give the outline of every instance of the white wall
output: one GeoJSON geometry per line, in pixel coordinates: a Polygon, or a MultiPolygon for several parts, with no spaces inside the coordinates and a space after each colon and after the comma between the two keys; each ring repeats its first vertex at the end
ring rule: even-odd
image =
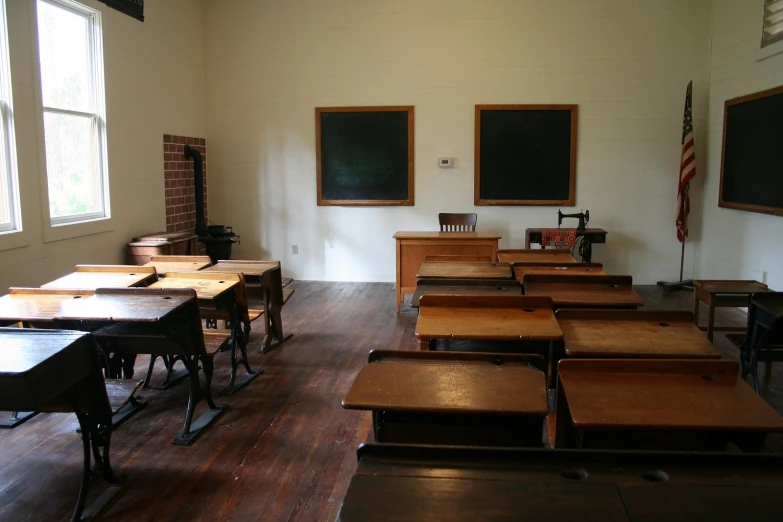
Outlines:
{"type": "Polygon", "coordinates": [[[779,217],[722,208],[718,207],[724,103],[728,99],[783,85],[783,53],[758,62],[763,0],[736,1],[732,0],[716,0],[712,28],[712,43],[708,126],[709,150],[703,208],[703,233],[699,253],[699,278],[728,278],[765,280],[773,288],[783,291],[783,218],[779,217]]]}
{"type": "Polygon", "coordinates": [[[83,0],[84,4],[102,11],[107,111],[108,153],[112,214],[110,231],[66,240],[45,242],[43,230],[48,220],[48,209],[42,203],[39,154],[40,140],[36,126],[42,117],[35,101],[34,78],[37,58],[32,54],[32,0],[7,0],[11,65],[25,246],[0,251],[0,287],[38,285],[70,271],[76,263],[116,263],[124,261],[124,246],[133,236],[165,229],[162,137],[164,133],[194,136],[205,136],[205,102],[204,7],[201,0],[181,0],[149,1],[145,3],[146,22],[141,23],[93,0],[83,0]]]}
{"type": "MultiPolygon", "coordinates": [[[[563,211],[591,210],[591,225],[609,230],[608,243],[594,248],[594,259],[614,273],[631,273],[639,284],[678,277],[679,251],[674,225],[683,105],[687,82],[694,79],[694,111],[698,158],[704,158],[710,30],[712,0],[513,0],[207,0],[207,119],[211,178],[221,182],[210,186],[210,218],[231,225],[243,237],[237,256],[281,259],[286,272],[301,279],[393,281],[395,230],[436,230],[438,212],[479,212],[479,228],[503,233],[502,247],[523,247],[525,227],[556,226],[556,207],[473,207],[473,116],[475,103],[579,103],[577,206],[563,211]],[[396,208],[341,208],[316,206],[314,107],[342,105],[415,105],[416,130],[416,206],[396,208]],[[437,156],[455,156],[456,168],[447,171],[435,167],[437,156]],[[291,244],[299,244],[299,255],[291,255],[291,244]]],[[[692,249],[688,248],[686,276],[691,274],[695,263],[692,249]]]]}

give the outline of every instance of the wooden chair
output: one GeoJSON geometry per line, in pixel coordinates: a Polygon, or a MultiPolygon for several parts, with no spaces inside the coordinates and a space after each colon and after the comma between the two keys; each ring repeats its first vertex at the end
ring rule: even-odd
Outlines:
{"type": "Polygon", "coordinates": [[[440,231],[457,232],[475,231],[477,220],[477,214],[473,213],[439,213],[439,217],[440,231]]]}

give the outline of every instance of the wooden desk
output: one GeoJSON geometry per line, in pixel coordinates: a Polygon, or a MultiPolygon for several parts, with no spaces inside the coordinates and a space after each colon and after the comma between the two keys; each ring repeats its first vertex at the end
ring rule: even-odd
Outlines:
{"type": "Polygon", "coordinates": [[[140,286],[144,286],[155,281],[157,277],[154,267],[145,267],[129,265],[77,265],[74,272],[43,285],[42,288],[53,289],[79,289],[94,290],[98,288],[120,288],[140,286]]]}
{"type": "Polygon", "coordinates": [[[344,409],[372,410],[376,442],[386,442],[494,446],[541,446],[543,421],[548,411],[547,396],[542,357],[528,355],[439,352],[371,351],[368,363],[360,371],[342,402],[344,409]]]}
{"type": "Polygon", "coordinates": [[[783,457],[777,455],[616,452],[530,449],[460,448],[382,444],[367,444],[360,447],[358,467],[348,487],[338,519],[342,522],[365,522],[436,521],[469,522],[482,520],[507,521],[654,522],[733,521],[777,522],[783,509],[783,457]]]}
{"type": "Polygon", "coordinates": [[[561,309],[555,314],[564,335],[565,353],[568,357],[585,358],[664,358],[669,359],[684,358],[693,359],[708,358],[717,359],[721,358],[721,353],[713,344],[706,340],[700,330],[693,325],[693,316],[691,312],[671,311],[608,310],[575,310],[561,309]]]}
{"type": "Polygon", "coordinates": [[[502,237],[496,232],[397,232],[394,236],[396,247],[396,309],[399,313],[404,294],[413,294],[416,287],[416,275],[426,255],[457,255],[490,256],[494,260],[498,247],[498,240],[502,237]]]}
{"type": "MultiPolygon", "coordinates": [[[[239,273],[244,275],[248,288],[260,288],[262,292],[262,298],[264,305],[264,312],[263,316],[265,337],[262,344],[261,352],[263,353],[291,338],[293,334],[284,334],[281,314],[284,301],[280,261],[274,261],[229,260],[231,261],[220,261],[216,264],[203,270],[208,271],[239,273]]],[[[250,334],[249,324],[246,328],[246,335],[250,334]]]]}
{"type": "Polygon", "coordinates": [[[473,279],[420,279],[411,301],[411,308],[419,308],[419,301],[422,296],[431,294],[444,295],[476,295],[487,296],[510,295],[521,295],[522,288],[519,282],[506,279],[489,280],[473,279]]]}
{"type": "Polygon", "coordinates": [[[748,280],[694,280],[694,291],[693,311],[695,323],[698,327],[699,307],[700,302],[704,302],[708,308],[708,316],[707,327],[699,327],[707,332],[707,338],[712,341],[714,331],[745,331],[745,327],[714,327],[715,307],[745,307],[749,305],[753,293],[769,291],[767,285],[756,281],[748,280]]]}
{"type": "MultiPolygon", "coordinates": [[[[592,252],[592,245],[595,243],[605,243],[608,232],[606,230],[598,228],[588,228],[583,231],[576,231],[577,238],[582,238],[585,243],[585,253],[582,261],[589,263],[593,260],[591,258],[592,252]]],[[[530,248],[531,243],[541,244],[542,238],[542,228],[527,228],[525,236],[525,247],[530,248]]]]}
{"type": "Polygon", "coordinates": [[[511,279],[513,275],[510,265],[506,263],[464,262],[423,262],[416,275],[418,279],[424,278],[453,279],[511,279]]]}
{"type": "Polygon", "coordinates": [[[781,348],[779,344],[783,338],[783,292],[762,292],[752,296],[748,314],[748,331],[746,341],[741,344],[742,379],[750,374],[753,378],[755,391],[759,393],[758,364],[760,351],[764,346],[768,379],[771,374],[771,361],[776,360],[781,360],[781,348]],[[769,343],[778,343],[777,345],[769,343]]]}
{"type": "Polygon", "coordinates": [[[581,275],[585,276],[596,275],[606,275],[601,264],[593,263],[569,263],[565,264],[559,263],[524,263],[516,262],[512,267],[515,279],[522,282],[526,274],[551,275],[581,275]]]}
{"type": "MultiPolygon", "coordinates": [[[[0,333],[0,410],[29,410],[45,412],[75,412],[81,428],[84,454],[81,484],[72,520],[81,520],[88,492],[95,478],[104,479],[112,485],[88,510],[94,514],[100,511],[125,481],[116,477],[111,467],[109,456],[112,412],[103,379],[99,357],[92,340],[89,335],[78,332],[11,328],[1,328],[0,333]],[[95,477],[91,469],[93,458],[95,462],[95,477]]],[[[46,493],[41,491],[41,500],[46,502],[46,493]]]]}
{"type": "Polygon", "coordinates": [[[723,449],[729,441],[747,451],[760,451],[767,433],[783,431],[783,418],[744,382],[738,379],[738,362],[731,360],[563,359],[558,368],[559,379],[556,412],[555,447],[705,451],[723,449]]]}
{"type": "Polygon", "coordinates": [[[0,298],[0,324],[22,322],[39,323],[48,328],[55,327],[94,332],[110,328],[120,328],[119,340],[107,348],[123,353],[171,354],[181,357],[188,370],[191,383],[184,424],[180,435],[173,440],[176,445],[189,444],[221,414],[224,408],[214,404],[211,394],[211,376],[205,352],[194,291],[172,290],[163,291],[146,288],[82,290],[76,291],[27,288],[10,288],[9,294],[0,298]],[[192,420],[200,400],[205,400],[209,408],[196,421],[192,420]],[[144,340],[127,349],[120,340],[135,336],[144,340]],[[199,362],[204,365],[206,381],[202,388],[199,378],[199,362]],[[160,338],[167,342],[155,342],[160,338]]]}
{"type": "Polygon", "coordinates": [[[549,264],[554,263],[561,264],[577,264],[577,261],[568,249],[508,249],[497,251],[497,258],[499,262],[503,262],[511,264],[522,263],[549,264]]]}
{"type": "Polygon", "coordinates": [[[211,262],[209,256],[186,256],[164,255],[158,256],[151,256],[150,261],[142,266],[148,267],[153,266],[159,275],[164,275],[169,272],[197,271],[210,266],[211,262]]]}
{"type": "Polygon", "coordinates": [[[523,283],[525,295],[536,296],[546,296],[551,298],[556,308],[635,308],[644,304],[642,299],[633,288],[631,276],[558,276],[527,274],[523,283]]]}

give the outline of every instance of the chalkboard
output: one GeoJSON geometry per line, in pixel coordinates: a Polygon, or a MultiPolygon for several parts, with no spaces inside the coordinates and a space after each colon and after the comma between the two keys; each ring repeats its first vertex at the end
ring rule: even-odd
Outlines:
{"type": "Polygon", "coordinates": [[[476,105],[475,121],[474,205],[530,205],[575,206],[576,145],[577,135],[577,105],[476,105]]]}
{"type": "Polygon", "coordinates": [[[777,88],[725,101],[721,177],[719,206],[727,208],[778,215],[783,215],[783,135],[783,86],[777,88]]]}
{"type": "Polygon", "coordinates": [[[413,107],[397,107],[354,107],[316,108],[317,188],[318,205],[367,206],[395,205],[414,205],[414,136],[413,107]]]}

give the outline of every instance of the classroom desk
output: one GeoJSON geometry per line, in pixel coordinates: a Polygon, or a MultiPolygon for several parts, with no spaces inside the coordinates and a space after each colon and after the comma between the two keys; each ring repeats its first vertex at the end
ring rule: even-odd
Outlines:
{"type": "Polygon", "coordinates": [[[553,341],[562,339],[562,332],[554,316],[550,299],[521,296],[458,296],[428,295],[422,297],[415,332],[421,350],[428,350],[432,342],[439,339],[487,340],[506,341],[553,341]]]}
{"type": "Polygon", "coordinates": [[[601,264],[585,263],[580,264],[572,263],[535,263],[517,262],[512,265],[514,276],[516,280],[522,282],[526,274],[551,275],[581,275],[585,276],[596,275],[606,275],[601,264]]]}
{"type": "Polygon", "coordinates": [[[205,357],[203,339],[199,344],[201,326],[194,292],[178,290],[158,291],[147,288],[80,290],[73,291],[65,290],[10,288],[8,294],[0,298],[0,324],[28,322],[47,328],[55,327],[99,333],[107,328],[120,329],[109,349],[121,352],[171,355],[180,357],[188,368],[191,386],[184,424],[179,436],[174,439],[175,445],[189,444],[222,413],[225,407],[214,404],[211,394],[211,362],[205,357]],[[209,409],[193,422],[196,407],[202,399],[206,402],[209,409]],[[139,336],[143,341],[126,348],[121,340],[139,336]],[[202,389],[199,379],[199,362],[204,366],[206,384],[202,389]],[[156,342],[160,338],[167,342],[156,342]]]}
{"type": "Polygon", "coordinates": [[[569,276],[527,274],[523,283],[525,295],[536,296],[546,296],[551,298],[556,308],[635,308],[644,304],[642,299],[633,288],[631,276],[569,276]]]}
{"type": "Polygon", "coordinates": [[[155,260],[153,256],[153,260],[143,265],[145,267],[154,267],[156,271],[159,275],[165,275],[170,272],[197,271],[210,266],[209,258],[205,261],[173,261],[155,260]]]}
{"type": "Polygon", "coordinates": [[[743,379],[749,374],[753,377],[755,391],[759,393],[758,364],[760,351],[762,346],[766,347],[767,373],[771,376],[771,361],[781,359],[779,344],[773,349],[769,342],[779,343],[783,335],[783,292],[763,292],[752,296],[748,314],[748,331],[746,335],[747,342],[743,342],[741,348],[742,375],[743,379]]]}
{"type": "Polygon", "coordinates": [[[375,350],[370,352],[369,363],[362,367],[342,402],[344,409],[372,410],[375,441],[383,442],[492,446],[541,446],[543,422],[548,412],[547,395],[542,357],[533,355],[444,352],[420,352],[375,350]]]}
{"type": "Polygon", "coordinates": [[[510,295],[521,295],[522,288],[518,281],[503,279],[492,280],[468,279],[425,279],[419,280],[415,291],[411,299],[411,308],[419,308],[419,301],[422,296],[431,294],[444,295],[476,295],[487,296],[510,295]]]}
{"type": "Polygon", "coordinates": [[[592,449],[625,449],[700,451],[723,450],[729,441],[746,451],[760,451],[767,433],[783,431],[783,418],[746,383],[738,378],[738,363],[733,360],[609,359],[565,359],[559,362],[556,413],[555,448],[580,447],[592,449]]]}
{"type": "Polygon", "coordinates": [[[507,249],[505,250],[498,250],[496,255],[499,262],[503,262],[511,264],[522,263],[551,264],[551,263],[564,264],[577,264],[578,262],[568,249],[507,249]]]}
{"type": "Polygon", "coordinates": [[[704,302],[708,308],[708,319],[706,327],[699,327],[707,331],[707,338],[712,341],[714,331],[744,331],[746,327],[714,327],[715,307],[745,307],[749,305],[751,296],[755,293],[768,291],[767,285],[756,281],[748,280],[693,280],[694,291],[693,310],[695,323],[698,327],[700,302],[704,302]]]}
{"type": "Polygon", "coordinates": [[[432,279],[436,278],[441,279],[511,279],[513,275],[510,265],[506,263],[498,262],[494,263],[482,262],[423,262],[416,274],[417,279],[428,278],[432,279]]]}
{"type": "Polygon", "coordinates": [[[569,451],[537,449],[461,448],[383,444],[365,444],[358,449],[358,466],[348,487],[338,518],[342,522],[366,522],[434,521],[467,522],[483,520],[503,521],[658,522],[733,521],[778,522],[783,511],[783,457],[775,455],[701,453],[569,451]]]}
{"type": "Polygon", "coordinates": [[[121,288],[141,286],[146,286],[156,280],[157,276],[154,267],[145,267],[129,265],[77,265],[74,272],[43,285],[42,288],[51,289],[79,289],[94,290],[98,288],[121,288]]]}
{"type": "MultiPolygon", "coordinates": [[[[606,237],[608,233],[606,230],[598,228],[588,228],[582,231],[576,230],[576,238],[582,237],[585,244],[585,251],[582,261],[588,263],[592,262],[592,245],[595,243],[606,243],[606,237]]],[[[542,228],[527,228],[525,235],[525,248],[529,248],[532,243],[537,244],[541,244],[542,238],[542,228]]]]}
{"type": "Polygon", "coordinates": [[[412,294],[416,287],[416,275],[426,255],[464,255],[487,256],[494,260],[498,247],[498,240],[502,237],[496,232],[397,232],[394,236],[396,248],[396,309],[399,313],[404,294],[412,294]]]}
{"type": "Polygon", "coordinates": [[[579,310],[562,309],[557,311],[556,316],[564,335],[565,353],[568,357],[585,358],[658,358],[673,359],[680,358],[693,359],[708,358],[717,359],[721,358],[721,353],[713,344],[706,340],[701,332],[693,323],[692,312],[676,311],[606,310],[579,310]]]}
{"type": "MultiPolygon", "coordinates": [[[[274,261],[229,260],[230,261],[218,261],[218,263],[203,270],[220,272],[239,273],[244,275],[248,288],[261,288],[264,307],[264,312],[263,316],[265,337],[260,351],[263,353],[291,338],[292,334],[284,334],[281,314],[284,303],[281,269],[280,261],[274,261]]],[[[245,333],[249,335],[250,328],[247,324],[245,333]]]]}
{"type": "MultiPolygon", "coordinates": [[[[103,378],[98,353],[90,336],[81,332],[9,328],[1,328],[0,333],[0,410],[26,410],[46,412],[75,412],[81,430],[84,456],[81,483],[72,520],[81,520],[89,490],[97,479],[104,479],[112,486],[91,505],[87,509],[86,516],[97,514],[119,490],[125,481],[115,476],[110,463],[109,452],[112,429],[111,417],[112,413],[103,378]],[[94,460],[95,472],[91,469],[94,460]]],[[[46,501],[46,492],[41,490],[41,501],[46,501]]]]}
{"type": "Polygon", "coordinates": [[[196,292],[199,308],[228,314],[230,321],[231,367],[229,385],[220,392],[221,395],[229,395],[245,386],[261,374],[264,370],[254,370],[250,367],[247,354],[246,344],[239,319],[238,300],[236,293],[240,291],[238,287],[240,280],[235,274],[227,273],[215,273],[201,271],[193,272],[170,273],[165,277],[152,284],[149,288],[170,289],[191,289],[196,292]],[[245,369],[245,374],[238,377],[237,370],[241,363],[245,369]]]}

